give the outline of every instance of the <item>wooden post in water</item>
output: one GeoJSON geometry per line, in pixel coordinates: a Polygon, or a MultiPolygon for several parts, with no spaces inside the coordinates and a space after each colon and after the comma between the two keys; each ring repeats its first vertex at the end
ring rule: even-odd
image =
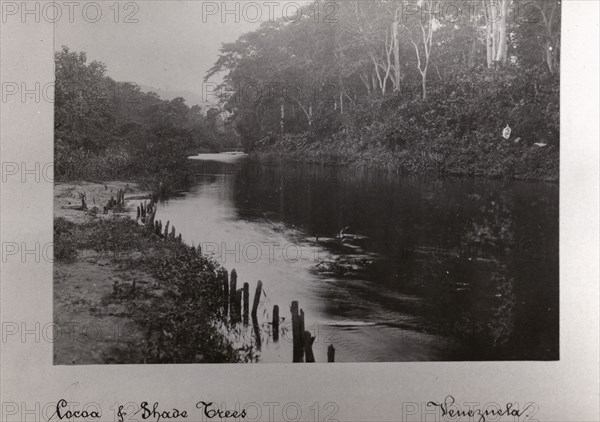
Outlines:
{"type": "Polygon", "coordinates": [[[274,342],[277,342],[279,338],[279,309],[278,305],[274,305],[273,309],[272,326],[273,333],[273,338],[274,342]]]}
{"type": "Polygon", "coordinates": [[[252,321],[253,319],[253,329],[255,336],[256,346],[259,351],[261,350],[262,343],[261,339],[260,328],[257,318],[253,316],[252,321]]]}
{"type": "Polygon", "coordinates": [[[232,269],[230,276],[230,285],[229,289],[230,297],[230,302],[232,305],[235,301],[235,297],[237,289],[237,273],[235,269],[232,269]]]}
{"type": "Polygon", "coordinates": [[[155,207],[150,214],[148,223],[149,225],[153,225],[154,223],[154,221],[157,210],[155,207]]]}
{"type": "MultiPolygon", "coordinates": [[[[229,285],[228,274],[227,272],[224,268],[221,272],[221,276],[223,283],[223,289],[224,311],[225,315],[228,315],[229,293],[229,285]]],[[[167,223],[167,228],[168,226],[168,221],[167,223]]],[[[235,271],[234,269],[232,272],[235,271]]]]}
{"type": "Polygon", "coordinates": [[[236,293],[235,310],[235,318],[236,322],[240,321],[241,317],[241,311],[242,299],[243,289],[239,288],[236,293]]]}
{"type": "Polygon", "coordinates": [[[249,316],[249,283],[245,282],[243,285],[243,316],[244,324],[248,326],[249,316]]]}
{"type": "Polygon", "coordinates": [[[335,349],[332,343],[328,346],[327,357],[327,361],[331,363],[335,362],[335,349]]]}
{"type": "Polygon", "coordinates": [[[81,210],[87,210],[86,195],[85,193],[79,193],[79,194],[81,201],[81,210]]]}
{"type": "Polygon", "coordinates": [[[252,315],[253,319],[257,319],[257,312],[260,300],[260,296],[262,292],[262,281],[258,280],[255,293],[253,305],[252,310],[252,315]]]}
{"type": "Polygon", "coordinates": [[[312,348],[313,342],[314,344],[315,337],[313,337],[309,331],[304,331],[303,336],[303,345],[307,363],[313,363],[316,361],[315,360],[312,348]]]}
{"type": "Polygon", "coordinates": [[[303,334],[300,330],[300,317],[298,309],[298,301],[292,301],[291,307],[292,321],[293,343],[293,362],[302,362],[304,352],[302,346],[302,338],[303,334]]]}
{"type": "Polygon", "coordinates": [[[300,336],[300,340],[302,346],[302,344],[304,339],[305,323],[305,315],[303,310],[301,309],[300,308],[299,324],[300,336]]]}

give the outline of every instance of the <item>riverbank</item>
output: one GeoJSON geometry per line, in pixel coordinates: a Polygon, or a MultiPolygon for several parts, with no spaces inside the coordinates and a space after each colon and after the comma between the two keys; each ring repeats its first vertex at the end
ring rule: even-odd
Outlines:
{"type": "Polygon", "coordinates": [[[271,134],[255,142],[247,142],[248,149],[261,155],[288,159],[326,163],[332,162],[366,168],[384,169],[398,174],[428,174],[557,182],[559,178],[560,150],[560,79],[558,74],[549,74],[540,68],[522,72],[518,68],[507,67],[496,69],[480,69],[465,79],[459,77],[432,84],[426,100],[411,93],[394,93],[381,97],[370,97],[354,103],[344,109],[327,107],[317,108],[307,124],[294,126],[283,120],[277,129],[263,132],[271,134]]]}
{"type": "Polygon", "coordinates": [[[353,134],[339,133],[328,139],[318,141],[305,134],[286,135],[263,139],[251,153],[252,157],[269,160],[298,161],[308,163],[343,165],[364,169],[383,170],[406,175],[431,174],[442,176],[452,176],[512,179],[518,180],[559,182],[559,149],[552,145],[540,145],[505,140],[501,138],[491,141],[476,137],[469,139],[442,139],[422,141],[414,140],[406,143],[401,147],[390,147],[385,134],[365,130],[353,134]]]}
{"type": "Polygon", "coordinates": [[[57,183],[55,187],[54,254],[54,322],[61,332],[54,346],[54,364],[237,362],[248,358],[248,349],[234,348],[223,325],[220,266],[174,236],[163,236],[135,220],[135,208],[141,201],[149,202],[150,195],[141,191],[137,184],[122,182],[98,183],[77,182],[73,183],[57,183]],[[123,204],[105,212],[102,206],[119,192],[124,192],[123,204]],[[82,210],[80,194],[85,194],[87,206],[82,210]]]}

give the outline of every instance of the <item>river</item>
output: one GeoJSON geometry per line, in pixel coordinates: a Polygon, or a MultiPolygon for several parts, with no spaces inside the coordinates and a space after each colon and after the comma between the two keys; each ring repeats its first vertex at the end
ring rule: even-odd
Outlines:
{"type": "MultiPolygon", "coordinates": [[[[291,362],[292,354],[289,302],[296,299],[305,313],[306,327],[315,337],[314,352],[317,363],[327,361],[327,345],[334,344],[336,362],[493,360],[556,360],[559,356],[558,184],[405,176],[333,166],[291,163],[281,164],[253,161],[243,154],[205,154],[193,158],[196,179],[192,188],[160,204],[156,218],[172,223],[188,243],[197,245],[229,270],[236,268],[239,286],[248,281],[252,297],[257,280],[262,280],[264,288],[259,310],[262,343],[256,358],[261,362],[291,362]],[[272,306],[279,305],[283,330],[277,343],[269,335],[272,306]]],[[[255,342],[253,330],[240,328],[242,340],[255,342]]]]}

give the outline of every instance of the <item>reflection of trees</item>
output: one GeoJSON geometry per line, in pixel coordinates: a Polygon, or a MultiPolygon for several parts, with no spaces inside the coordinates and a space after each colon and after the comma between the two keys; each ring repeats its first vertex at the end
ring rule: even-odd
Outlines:
{"type": "Polygon", "coordinates": [[[501,265],[492,275],[492,283],[496,285],[496,306],[492,307],[493,314],[491,319],[487,325],[487,334],[491,341],[494,348],[505,346],[508,342],[514,328],[514,314],[515,298],[513,288],[514,278],[509,275],[505,265],[501,265]]]}
{"type": "Polygon", "coordinates": [[[514,240],[514,230],[512,218],[514,205],[511,198],[508,194],[509,190],[501,188],[485,197],[478,195],[474,195],[468,196],[472,206],[476,207],[478,211],[472,214],[471,225],[463,235],[461,245],[463,248],[480,250],[491,254],[494,259],[504,259],[510,255],[514,240]]]}
{"type": "Polygon", "coordinates": [[[463,245],[474,244],[487,255],[478,264],[485,264],[490,269],[475,280],[485,291],[472,299],[489,305],[487,312],[482,312],[479,322],[473,324],[472,337],[465,344],[478,344],[484,355],[497,359],[556,359],[558,355],[558,187],[550,185],[511,184],[486,197],[472,198],[482,212],[473,214],[472,227],[463,236],[463,245]]]}
{"type": "MultiPolygon", "coordinates": [[[[512,259],[515,235],[514,222],[514,204],[510,186],[486,184],[488,186],[476,185],[468,191],[477,191],[466,196],[464,192],[451,192],[442,215],[454,215],[467,214],[466,218],[456,219],[453,234],[455,240],[445,239],[448,246],[429,256],[424,256],[413,272],[418,272],[430,307],[427,314],[434,328],[443,336],[456,341],[457,349],[452,357],[458,359],[491,359],[506,358],[510,352],[511,341],[515,327],[516,299],[514,286],[515,270],[512,259]]],[[[447,193],[441,193],[442,198],[447,193]]]]}
{"type": "Polygon", "coordinates": [[[479,211],[472,214],[470,227],[467,227],[461,239],[461,248],[471,253],[462,256],[464,265],[481,267],[476,271],[477,277],[471,280],[471,289],[463,318],[467,320],[470,331],[465,343],[482,353],[477,358],[482,359],[506,356],[503,349],[509,345],[515,324],[514,266],[511,259],[515,236],[513,217],[514,207],[510,188],[502,187],[485,196],[473,195],[469,197],[471,204],[479,211]]]}

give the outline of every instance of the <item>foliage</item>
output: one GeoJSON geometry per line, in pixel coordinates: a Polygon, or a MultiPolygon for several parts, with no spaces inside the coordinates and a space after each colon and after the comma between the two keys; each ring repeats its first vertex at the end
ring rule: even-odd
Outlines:
{"type": "Polygon", "coordinates": [[[53,242],[54,260],[65,262],[71,262],[75,260],[77,255],[77,249],[72,234],[75,224],[61,217],[54,220],[54,238],[53,242]]]}
{"type": "Polygon", "coordinates": [[[320,1],[304,6],[301,19],[267,22],[255,31],[241,36],[236,42],[223,44],[219,58],[207,76],[223,75],[223,91],[231,94],[222,98],[222,106],[229,111],[247,149],[288,158],[308,160],[331,160],[332,155],[342,162],[385,167],[398,171],[416,172],[436,169],[449,173],[558,179],[559,91],[560,3],[555,0],[533,1],[520,8],[519,1],[501,0],[512,18],[492,24],[486,16],[486,2],[478,1],[456,15],[443,15],[443,1],[339,1],[335,21],[316,20],[313,11],[323,7],[320,1]],[[498,52],[490,52],[486,33],[492,30],[497,37],[505,33],[505,43],[498,42],[498,52]],[[439,13],[401,15],[411,7],[436,9],[439,13]],[[512,135],[508,141],[500,137],[505,125],[512,127],[512,135]],[[422,16],[437,16],[423,22],[422,16]]]}
{"type": "Polygon", "coordinates": [[[94,251],[99,257],[110,258],[123,271],[135,270],[149,273],[156,281],[155,285],[121,286],[114,286],[114,293],[105,299],[105,304],[114,301],[128,301],[134,310],[133,317],[144,333],[144,343],[133,345],[132,358],[148,363],[236,362],[248,359],[254,351],[247,346],[234,347],[224,323],[223,308],[222,282],[218,275],[221,269],[217,263],[197,253],[194,248],[176,240],[162,239],[152,231],[129,218],[96,219],[87,223],[76,225],[62,218],[57,218],[54,225],[55,237],[54,251],[55,259],[70,262],[76,259],[79,251],[94,251]]]}
{"type": "Polygon", "coordinates": [[[170,101],[160,99],[155,92],[144,93],[136,84],[117,82],[106,76],[106,65],[96,61],[88,63],[85,53],[71,52],[66,46],[55,55],[56,69],[55,100],[55,171],[57,179],[106,179],[137,178],[156,188],[168,189],[185,182],[186,157],[201,151],[219,151],[224,148],[234,148],[237,143],[233,130],[224,124],[219,114],[209,113],[205,116],[200,106],[187,107],[183,98],[176,98],[170,101]]]}

